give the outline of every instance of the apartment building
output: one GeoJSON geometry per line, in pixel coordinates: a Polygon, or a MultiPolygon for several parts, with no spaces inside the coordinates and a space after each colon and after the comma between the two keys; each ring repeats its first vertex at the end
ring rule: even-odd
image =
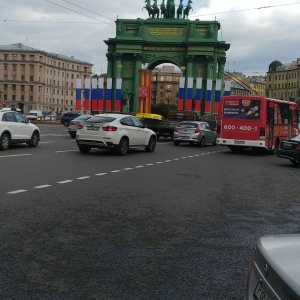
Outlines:
{"type": "Polygon", "coordinates": [[[269,65],[269,69],[267,73],[267,96],[273,98],[296,102],[300,107],[300,94],[299,90],[300,84],[299,80],[300,80],[299,74],[300,70],[300,58],[296,59],[298,60],[290,63],[282,64],[279,60],[274,61],[269,65]]]}
{"type": "Polygon", "coordinates": [[[175,69],[175,66],[171,65],[164,65],[161,67],[156,67],[152,72],[152,103],[157,104],[161,102],[172,105],[177,105],[178,97],[179,79],[182,75],[181,71],[175,69]]]}
{"type": "Polygon", "coordinates": [[[75,110],[76,94],[76,78],[81,78],[83,83],[86,77],[91,77],[93,64],[63,55],[51,53],[26,46],[20,43],[9,45],[0,45],[0,107],[19,108],[23,113],[27,113],[31,110],[49,111],[52,115],[59,115],[66,111],[71,111],[75,110]]]}

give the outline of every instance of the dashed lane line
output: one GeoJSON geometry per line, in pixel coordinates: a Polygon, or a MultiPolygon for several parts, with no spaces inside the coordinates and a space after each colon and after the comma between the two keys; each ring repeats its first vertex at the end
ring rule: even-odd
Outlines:
{"type": "MultiPolygon", "coordinates": [[[[162,164],[166,163],[170,163],[175,161],[179,161],[184,159],[193,158],[205,155],[215,154],[215,153],[227,151],[228,150],[219,150],[221,151],[206,152],[201,154],[197,154],[188,156],[184,156],[179,158],[175,158],[170,160],[169,159],[164,161],[159,161],[152,163],[148,163],[143,165],[139,165],[132,167],[123,168],[122,170],[118,169],[103,173],[97,173],[93,175],[95,176],[105,176],[112,173],[118,173],[124,171],[128,171],[136,169],[143,168],[149,166],[153,166],[162,164]]],[[[28,190],[23,189],[19,189],[21,190],[18,190],[7,192],[7,194],[14,195],[16,194],[28,192],[28,190]]],[[[33,187],[35,189],[41,189],[50,187],[53,185],[51,185],[47,184],[33,187]]],[[[93,177],[91,176],[84,176],[76,178],[76,180],[85,180],[90,179],[93,177]]],[[[75,180],[66,180],[57,182],[59,184],[65,184],[73,182],[75,180]]]]}
{"type": "Polygon", "coordinates": [[[32,156],[32,154],[19,154],[17,155],[12,155],[0,156],[0,158],[4,158],[17,157],[28,156],[32,156]]]}
{"type": "Polygon", "coordinates": [[[61,151],[56,151],[53,153],[61,153],[74,152],[78,152],[78,150],[63,150],[61,151]]]}
{"type": "Polygon", "coordinates": [[[17,191],[13,191],[6,193],[9,194],[17,194],[27,192],[27,190],[15,190],[17,191]]]}

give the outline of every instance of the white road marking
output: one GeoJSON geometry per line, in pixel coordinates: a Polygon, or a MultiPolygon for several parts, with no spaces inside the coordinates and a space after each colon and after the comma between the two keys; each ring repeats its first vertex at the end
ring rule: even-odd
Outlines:
{"type": "Polygon", "coordinates": [[[65,181],[56,182],[59,184],[64,184],[69,183],[74,181],[72,180],[63,180],[65,181]]]}
{"type": "Polygon", "coordinates": [[[78,152],[78,150],[65,150],[63,151],[55,151],[55,153],[61,153],[74,152],[78,152]]]}
{"type": "Polygon", "coordinates": [[[30,156],[33,154],[19,154],[17,155],[12,155],[0,156],[0,158],[4,158],[15,157],[30,156]]]}
{"type": "Polygon", "coordinates": [[[34,187],[36,189],[41,189],[53,186],[51,185],[45,184],[47,185],[42,185],[34,187]]]}
{"type": "Polygon", "coordinates": [[[39,142],[39,144],[45,144],[54,143],[54,141],[49,141],[45,142],[39,142]]]}
{"type": "MultiPolygon", "coordinates": [[[[179,161],[182,159],[191,158],[200,156],[205,155],[217,153],[226,151],[227,150],[223,150],[219,151],[216,151],[203,153],[192,156],[177,158],[176,158],[172,160],[166,160],[163,162],[159,161],[154,163],[150,163],[133,167],[124,168],[123,170],[113,170],[108,173],[117,173],[123,171],[132,170],[135,168],[142,168],[146,166],[152,166],[160,164],[167,163],[174,161],[179,161]]],[[[13,191],[7,192],[7,194],[17,194],[21,193],[28,192],[28,190],[17,190],[13,191]]],[[[40,185],[32,188],[36,189],[41,189],[50,187],[53,185],[46,184],[44,185],[40,185]]],[[[73,182],[73,180],[64,180],[56,183],[60,184],[64,184],[73,182]]],[[[84,176],[82,177],[75,178],[78,180],[82,180],[89,179],[92,177],[90,176],[84,176]]],[[[23,154],[19,155],[16,155],[4,156],[7,157],[24,156],[29,155],[33,155],[31,154],[23,154]]],[[[93,175],[97,176],[103,176],[109,174],[107,173],[100,173],[96,174],[93,175]]],[[[70,150],[66,151],[56,151],[56,153],[67,152],[78,151],[76,150],[70,150]]],[[[298,178],[299,178],[296,174],[292,174],[298,178]]]]}
{"type": "Polygon", "coordinates": [[[6,193],[9,194],[17,194],[22,193],[28,191],[26,190],[15,190],[17,191],[13,191],[6,193]]]}

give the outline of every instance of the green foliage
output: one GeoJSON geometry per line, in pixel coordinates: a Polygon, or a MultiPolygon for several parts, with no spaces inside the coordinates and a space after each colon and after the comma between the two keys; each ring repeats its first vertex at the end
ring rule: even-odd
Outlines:
{"type": "Polygon", "coordinates": [[[151,107],[151,111],[153,114],[157,114],[161,115],[165,118],[167,118],[170,110],[176,109],[176,105],[171,105],[161,102],[157,104],[152,104],[151,107]]]}

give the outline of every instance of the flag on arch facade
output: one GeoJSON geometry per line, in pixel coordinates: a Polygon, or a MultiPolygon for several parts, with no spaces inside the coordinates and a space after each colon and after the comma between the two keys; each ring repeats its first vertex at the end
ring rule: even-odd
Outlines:
{"type": "Polygon", "coordinates": [[[201,108],[201,104],[202,90],[202,77],[198,77],[196,80],[196,88],[195,105],[195,111],[196,111],[200,112],[201,108]]]}
{"type": "Polygon", "coordinates": [[[218,114],[219,109],[219,105],[221,96],[222,80],[220,79],[216,79],[215,93],[214,108],[214,114],[218,114]]]}
{"type": "Polygon", "coordinates": [[[106,111],[111,111],[112,109],[112,78],[107,78],[107,82],[106,99],[106,111]]]}
{"type": "Polygon", "coordinates": [[[184,95],[185,81],[185,77],[180,77],[179,80],[179,86],[178,97],[177,110],[183,110],[183,103],[184,95]]]}
{"type": "Polygon", "coordinates": [[[90,110],[90,93],[91,83],[91,79],[89,78],[85,78],[85,91],[84,96],[85,94],[84,100],[85,98],[84,103],[84,109],[86,110],[90,110]]]}
{"type": "Polygon", "coordinates": [[[212,92],[212,79],[207,79],[206,93],[205,102],[205,113],[210,113],[211,109],[212,92]]]}
{"type": "Polygon", "coordinates": [[[81,109],[81,80],[82,79],[78,78],[76,80],[76,110],[80,111],[81,109]]]}

